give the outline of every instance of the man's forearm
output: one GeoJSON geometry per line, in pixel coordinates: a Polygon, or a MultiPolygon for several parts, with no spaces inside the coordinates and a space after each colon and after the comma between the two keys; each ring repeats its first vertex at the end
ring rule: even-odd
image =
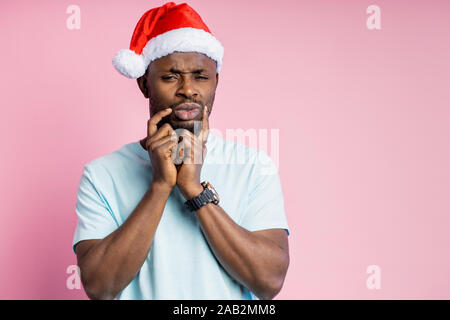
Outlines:
{"type": "Polygon", "coordinates": [[[83,282],[86,292],[90,293],[94,298],[101,299],[112,299],[124,288],[129,284],[136,275],[145,261],[150,250],[156,230],[162,215],[167,200],[170,194],[171,190],[157,184],[152,184],[139,203],[127,219],[119,228],[97,243],[83,256],[79,262],[83,282]]]}
{"type": "MultiPolygon", "coordinates": [[[[209,203],[196,211],[202,230],[212,250],[217,258],[228,273],[235,279],[251,290],[261,299],[271,299],[281,288],[287,269],[289,263],[289,259],[285,252],[272,241],[249,231],[235,223],[220,206],[209,203]]],[[[186,198],[191,198],[201,192],[200,187],[184,194],[186,198]]]]}

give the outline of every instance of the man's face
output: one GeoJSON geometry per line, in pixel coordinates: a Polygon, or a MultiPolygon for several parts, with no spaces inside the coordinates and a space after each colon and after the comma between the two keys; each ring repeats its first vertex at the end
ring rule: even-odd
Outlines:
{"type": "Polygon", "coordinates": [[[173,109],[173,113],[162,119],[158,125],[159,128],[166,122],[170,124],[174,129],[181,128],[194,132],[194,121],[202,119],[203,110],[207,104],[210,114],[215,96],[215,92],[218,82],[218,75],[216,72],[216,62],[203,54],[194,52],[174,52],[174,53],[158,59],[150,63],[146,73],[141,77],[137,79],[139,86],[145,97],[149,99],[151,117],[159,111],[169,107],[173,109]],[[176,111],[178,107],[186,103],[192,103],[199,108],[198,113],[194,110],[190,112],[180,110],[176,111]]]}

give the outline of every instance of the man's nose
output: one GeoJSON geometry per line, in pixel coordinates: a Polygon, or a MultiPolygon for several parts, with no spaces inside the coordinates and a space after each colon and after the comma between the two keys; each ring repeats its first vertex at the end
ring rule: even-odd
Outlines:
{"type": "Polygon", "coordinates": [[[185,78],[181,81],[180,86],[177,92],[177,96],[181,96],[189,99],[196,98],[198,95],[197,89],[195,87],[192,80],[191,80],[187,77],[183,77],[185,78]]]}

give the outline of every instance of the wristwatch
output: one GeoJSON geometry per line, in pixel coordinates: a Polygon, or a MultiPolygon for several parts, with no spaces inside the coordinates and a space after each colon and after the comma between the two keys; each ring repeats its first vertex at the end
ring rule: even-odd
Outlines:
{"type": "Polygon", "coordinates": [[[185,205],[189,210],[194,211],[198,210],[199,209],[205,205],[209,203],[213,203],[217,205],[218,204],[220,200],[218,194],[208,181],[201,182],[201,184],[203,186],[203,190],[198,196],[186,201],[185,205]]]}

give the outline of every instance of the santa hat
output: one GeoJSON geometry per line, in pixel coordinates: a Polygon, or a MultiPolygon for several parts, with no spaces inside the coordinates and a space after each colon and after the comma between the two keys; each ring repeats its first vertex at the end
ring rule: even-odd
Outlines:
{"type": "Polygon", "coordinates": [[[221,68],[224,49],[220,42],[214,37],[209,29],[196,11],[191,8],[188,4],[184,3],[177,5],[173,2],[168,2],[160,7],[154,8],[149,10],[143,14],[136,26],[133,33],[129,49],[121,49],[113,59],[113,65],[121,74],[129,78],[138,78],[145,74],[147,67],[152,61],[170,54],[176,51],[181,52],[198,52],[204,54],[216,62],[216,70],[218,74],[221,68]]]}

